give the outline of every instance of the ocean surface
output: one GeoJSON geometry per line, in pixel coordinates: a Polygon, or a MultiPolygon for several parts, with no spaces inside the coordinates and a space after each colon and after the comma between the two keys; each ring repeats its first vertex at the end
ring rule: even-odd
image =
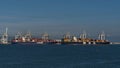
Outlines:
{"type": "Polygon", "coordinates": [[[120,45],[31,45],[18,45],[14,44],[16,45],[0,45],[0,68],[120,68],[120,45]]]}

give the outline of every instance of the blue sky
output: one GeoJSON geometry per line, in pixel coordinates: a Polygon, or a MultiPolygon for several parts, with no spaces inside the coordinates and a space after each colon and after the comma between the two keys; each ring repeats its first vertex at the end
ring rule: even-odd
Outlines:
{"type": "Polygon", "coordinates": [[[35,33],[40,32],[40,33],[45,32],[56,34],[60,34],[67,32],[76,33],[74,34],[80,33],[84,30],[89,33],[92,34],[96,34],[104,30],[108,35],[113,36],[120,36],[120,8],[119,10],[120,5],[120,1],[118,0],[1,0],[0,3],[0,27],[1,31],[6,27],[8,27],[10,33],[15,33],[19,31],[24,32],[30,30],[30,31],[35,33]]]}

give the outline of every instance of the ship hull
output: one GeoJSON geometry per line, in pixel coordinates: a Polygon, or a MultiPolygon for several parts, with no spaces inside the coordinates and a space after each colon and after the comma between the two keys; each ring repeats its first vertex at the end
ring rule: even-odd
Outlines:
{"type": "Polygon", "coordinates": [[[74,45],[87,44],[110,44],[110,42],[93,42],[95,43],[91,42],[63,42],[60,44],[70,45],[74,45]]]}
{"type": "Polygon", "coordinates": [[[37,44],[47,44],[45,45],[50,44],[52,45],[53,44],[61,44],[57,42],[37,42],[37,44]]]}
{"type": "Polygon", "coordinates": [[[110,44],[110,42],[96,42],[96,44],[110,44]]]}
{"type": "Polygon", "coordinates": [[[70,44],[75,45],[84,44],[82,42],[63,42],[60,44],[68,45],[72,45],[70,44]]]}
{"type": "Polygon", "coordinates": [[[33,44],[37,44],[34,42],[13,42],[10,44],[19,44],[24,45],[33,44]]]}

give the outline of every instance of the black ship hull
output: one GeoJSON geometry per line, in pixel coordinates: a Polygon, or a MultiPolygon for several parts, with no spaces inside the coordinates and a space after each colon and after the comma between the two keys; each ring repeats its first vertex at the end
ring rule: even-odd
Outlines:
{"type": "Polygon", "coordinates": [[[110,42],[96,42],[96,44],[110,44],[110,42]]]}
{"type": "Polygon", "coordinates": [[[10,44],[19,44],[24,45],[33,44],[37,44],[34,42],[13,42],[10,44]]]}
{"type": "Polygon", "coordinates": [[[70,45],[74,45],[87,44],[110,44],[110,42],[63,42],[60,44],[70,45]]]}
{"type": "Polygon", "coordinates": [[[63,42],[60,44],[69,45],[76,45],[83,44],[83,42],[63,42]]]}

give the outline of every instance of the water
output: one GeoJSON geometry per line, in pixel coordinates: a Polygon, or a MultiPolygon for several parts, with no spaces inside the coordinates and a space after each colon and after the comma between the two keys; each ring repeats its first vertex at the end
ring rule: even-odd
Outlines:
{"type": "Polygon", "coordinates": [[[97,46],[89,45],[85,46],[79,45],[0,45],[0,68],[120,68],[120,45],[103,45],[97,46]]]}

